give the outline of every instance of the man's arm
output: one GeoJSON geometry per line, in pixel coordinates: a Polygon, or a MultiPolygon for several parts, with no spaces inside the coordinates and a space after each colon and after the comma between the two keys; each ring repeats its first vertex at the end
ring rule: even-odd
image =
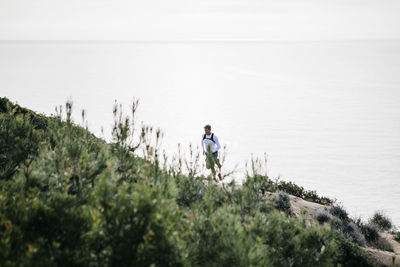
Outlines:
{"type": "Polygon", "coordinates": [[[214,135],[214,140],[217,146],[217,149],[218,151],[221,147],[218,139],[217,136],[214,135]]]}
{"type": "Polygon", "coordinates": [[[204,146],[203,142],[204,134],[202,134],[201,146],[203,151],[203,155],[205,153],[204,146]]]}

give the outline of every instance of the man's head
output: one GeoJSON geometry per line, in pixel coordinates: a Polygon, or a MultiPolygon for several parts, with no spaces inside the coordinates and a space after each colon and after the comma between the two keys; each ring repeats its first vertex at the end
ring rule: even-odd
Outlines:
{"type": "Polygon", "coordinates": [[[208,124],[204,126],[205,133],[206,135],[210,135],[211,133],[211,126],[208,124]]]}

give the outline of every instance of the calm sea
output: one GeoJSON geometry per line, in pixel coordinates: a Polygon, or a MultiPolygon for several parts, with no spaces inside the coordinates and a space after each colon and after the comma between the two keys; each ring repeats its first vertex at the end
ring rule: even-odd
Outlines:
{"type": "MultiPolygon", "coordinates": [[[[256,157],[262,157],[265,151],[268,156],[268,170],[270,177],[294,182],[308,189],[315,189],[319,194],[338,199],[352,215],[367,219],[375,210],[383,210],[400,227],[400,41],[273,41],[269,42],[251,41],[155,42],[13,42],[1,41],[0,46],[0,94],[36,111],[47,114],[54,113],[54,106],[64,104],[70,95],[74,103],[76,121],[80,122],[80,111],[83,107],[88,113],[89,129],[99,135],[102,125],[105,130],[105,137],[109,138],[113,119],[111,110],[115,99],[124,104],[126,112],[133,97],[141,99],[137,119],[164,130],[163,148],[172,153],[177,152],[177,144],[199,144],[204,125],[209,122],[223,145],[227,145],[227,166],[231,167],[238,163],[242,173],[245,161],[250,159],[251,153],[256,157]]],[[[243,175],[239,172],[236,177],[239,181],[243,175]]]]}

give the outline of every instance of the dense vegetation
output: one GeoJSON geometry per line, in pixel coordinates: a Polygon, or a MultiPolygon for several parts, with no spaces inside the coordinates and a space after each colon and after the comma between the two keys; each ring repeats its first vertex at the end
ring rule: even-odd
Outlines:
{"type": "MultiPolygon", "coordinates": [[[[347,238],[338,228],[328,214],[321,214],[321,220],[308,225],[304,217],[291,217],[288,193],[321,203],[333,203],[327,198],[320,197],[313,191],[307,191],[292,183],[273,181],[266,175],[260,174],[254,164],[242,185],[238,185],[233,182],[222,183],[200,173],[198,153],[191,154],[189,160],[178,156],[169,161],[160,151],[161,132],[148,126],[142,126],[139,131],[135,131],[135,111],[139,102],[133,102],[130,116],[124,115],[120,106],[114,105],[115,122],[112,134],[113,142],[108,143],[96,137],[85,128],[74,123],[71,118],[72,102],[68,101],[64,110],[58,106],[56,114],[50,117],[40,115],[12,103],[7,98],[0,98],[0,266],[373,266],[359,246],[357,239],[347,238]],[[272,200],[266,196],[265,191],[277,192],[278,197],[272,200]]],[[[342,212],[332,207],[332,214],[342,212]]],[[[85,115],[83,111],[81,120],[85,121],[85,115]]]]}

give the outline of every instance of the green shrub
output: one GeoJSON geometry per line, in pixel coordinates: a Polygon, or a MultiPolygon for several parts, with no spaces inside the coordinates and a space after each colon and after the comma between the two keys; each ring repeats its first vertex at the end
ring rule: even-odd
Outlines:
{"type": "Polygon", "coordinates": [[[272,202],[265,200],[266,201],[262,201],[257,208],[260,213],[266,214],[274,210],[275,208],[274,204],[272,202]]]}
{"type": "Polygon", "coordinates": [[[327,205],[325,204],[330,204],[334,201],[326,197],[321,197],[317,195],[316,191],[308,191],[306,190],[302,187],[297,185],[292,182],[289,182],[281,181],[277,183],[276,188],[279,190],[287,192],[289,194],[302,198],[306,200],[315,202],[317,203],[327,205]]]}
{"type": "Polygon", "coordinates": [[[333,215],[337,217],[341,220],[345,222],[347,222],[349,219],[347,211],[343,208],[343,206],[336,204],[332,205],[331,206],[329,209],[329,212],[333,215]]]}
{"type": "Polygon", "coordinates": [[[368,241],[370,245],[382,250],[390,251],[394,251],[390,243],[385,239],[380,236],[379,232],[379,228],[376,224],[372,223],[363,224],[359,219],[357,223],[366,240],[368,241]]]}
{"type": "Polygon", "coordinates": [[[341,206],[335,205],[331,207],[330,212],[334,215],[331,219],[331,226],[341,235],[350,241],[356,243],[361,246],[366,246],[366,238],[365,238],[362,226],[360,219],[354,223],[348,218],[347,213],[341,206]],[[343,219],[340,218],[345,218],[343,219]]]}
{"type": "Polygon", "coordinates": [[[345,225],[345,222],[344,222],[339,218],[335,216],[333,216],[332,218],[331,216],[331,221],[330,221],[333,228],[337,230],[338,230],[342,229],[345,225]]]}
{"type": "Polygon", "coordinates": [[[376,242],[379,238],[379,230],[377,226],[373,224],[362,224],[361,228],[360,226],[362,232],[364,235],[367,241],[372,242],[376,242]]]}
{"type": "Polygon", "coordinates": [[[189,254],[193,266],[271,266],[265,252],[265,247],[259,239],[252,239],[247,230],[250,226],[242,225],[240,216],[235,215],[232,209],[228,207],[222,207],[210,214],[199,212],[192,215],[191,231],[187,241],[189,248],[189,254]]]}
{"type": "Polygon", "coordinates": [[[29,118],[25,117],[22,115],[17,115],[6,113],[0,113],[0,179],[9,180],[15,174],[22,163],[26,163],[26,167],[30,165],[33,159],[37,156],[38,152],[40,137],[40,132],[34,128],[34,127],[30,122],[29,118]]]}
{"type": "Polygon", "coordinates": [[[6,230],[11,231],[0,231],[1,245],[1,257],[0,261],[12,265],[43,266],[57,265],[60,266],[87,266],[89,263],[89,256],[87,244],[84,236],[90,230],[92,223],[91,217],[89,216],[87,208],[78,204],[77,200],[73,197],[55,192],[52,192],[42,196],[39,192],[32,192],[25,195],[18,195],[14,197],[7,196],[6,198],[2,195],[0,206],[1,221],[5,221],[9,225],[6,230]]]}
{"type": "Polygon", "coordinates": [[[274,211],[266,215],[257,214],[251,222],[251,235],[256,239],[261,239],[262,243],[266,245],[265,252],[272,266],[331,266],[335,261],[335,250],[336,246],[330,231],[326,228],[321,228],[317,225],[312,225],[307,228],[305,219],[292,218],[288,218],[282,213],[274,211]]]}
{"type": "Polygon", "coordinates": [[[29,120],[32,125],[33,125],[35,129],[46,130],[49,119],[49,118],[43,115],[39,114],[36,113],[26,108],[21,107],[17,104],[12,103],[9,99],[4,97],[0,97],[0,113],[8,114],[18,117],[16,116],[21,116],[29,120]]]}
{"type": "Polygon", "coordinates": [[[363,234],[356,224],[350,222],[343,226],[341,230],[344,236],[348,239],[354,242],[359,244],[361,246],[365,246],[366,244],[366,240],[363,234]]]}
{"type": "Polygon", "coordinates": [[[373,215],[369,220],[369,223],[372,224],[376,225],[381,231],[387,231],[391,229],[392,228],[392,224],[391,219],[384,215],[385,214],[381,211],[376,211],[373,215]]]}
{"type": "Polygon", "coordinates": [[[186,232],[180,220],[182,215],[174,202],[163,198],[159,192],[144,183],[137,183],[133,190],[126,182],[117,187],[110,179],[104,178],[93,193],[93,199],[95,206],[93,213],[96,222],[94,230],[91,236],[91,244],[96,262],[111,266],[149,266],[153,263],[157,266],[180,266],[185,265],[185,250],[182,235],[186,232]]]}
{"type": "Polygon", "coordinates": [[[394,235],[394,239],[398,242],[400,242],[400,232],[396,232],[394,235]]]}
{"type": "Polygon", "coordinates": [[[248,190],[252,191],[256,199],[260,199],[262,195],[264,195],[266,191],[275,191],[275,186],[273,182],[266,176],[255,174],[257,175],[251,176],[247,176],[243,184],[243,187],[248,189],[248,190]]]}
{"type": "Polygon", "coordinates": [[[201,208],[208,211],[208,212],[212,212],[216,210],[228,202],[228,198],[224,191],[221,187],[216,184],[209,184],[206,188],[203,198],[203,199],[200,204],[201,208]]]}
{"type": "MultiPolygon", "coordinates": [[[[47,118],[0,98],[0,160],[2,175],[0,182],[0,266],[254,266],[354,266],[370,266],[367,258],[354,242],[362,243],[357,228],[350,223],[346,212],[333,212],[332,221],[340,231],[334,231],[327,225],[320,225],[315,222],[308,225],[305,217],[291,217],[277,209],[277,205],[283,211],[290,211],[289,193],[315,202],[326,203],[331,201],[292,183],[270,181],[267,175],[261,175],[256,163],[253,167],[253,176],[248,175],[242,186],[232,183],[220,185],[210,179],[205,184],[203,176],[197,176],[198,170],[196,165],[188,165],[189,175],[184,175],[181,166],[185,159],[179,159],[176,166],[166,164],[161,168],[159,163],[158,146],[159,131],[152,137],[152,127],[143,127],[138,137],[134,135],[133,119],[137,102],[132,107],[132,118],[124,116],[118,106],[114,106],[115,123],[113,130],[113,143],[107,143],[72,121],[72,101],[66,102],[66,120],[59,112],[56,117],[47,118]],[[272,191],[283,190],[288,193],[278,192],[278,202],[269,200],[265,191],[272,191]],[[135,154],[135,150],[143,150],[143,158],[135,154]]],[[[325,221],[329,216],[320,216],[319,221],[325,221]]],[[[386,244],[375,244],[382,247],[386,244]]]]}
{"type": "Polygon", "coordinates": [[[289,195],[285,192],[283,191],[277,191],[277,207],[278,209],[283,211],[289,214],[290,214],[290,212],[291,204],[289,195]]]}
{"type": "Polygon", "coordinates": [[[267,188],[269,181],[267,176],[256,175],[252,177],[248,176],[241,187],[236,189],[232,194],[231,203],[235,205],[239,208],[242,217],[249,215],[254,215],[255,211],[259,209],[263,209],[263,212],[269,212],[271,204],[266,195],[265,194],[266,186],[267,188]]]}
{"type": "Polygon", "coordinates": [[[325,211],[319,211],[318,213],[317,211],[316,217],[317,221],[321,224],[326,223],[324,222],[329,222],[330,218],[330,215],[325,211]]]}
{"type": "Polygon", "coordinates": [[[347,239],[342,235],[336,235],[335,240],[338,247],[336,251],[338,260],[336,262],[336,266],[353,267],[363,267],[376,266],[364,251],[355,243],[347,239]]]}
{"type": "Polygon", "coordinates": [[[205,194],[206,188],[204,182],[200,179],[196,177],[190,176],[176,175],[175,179],[178,189],[177,204],[185,206],[190,206],[194,203],[202,200],[205,194]]]}

